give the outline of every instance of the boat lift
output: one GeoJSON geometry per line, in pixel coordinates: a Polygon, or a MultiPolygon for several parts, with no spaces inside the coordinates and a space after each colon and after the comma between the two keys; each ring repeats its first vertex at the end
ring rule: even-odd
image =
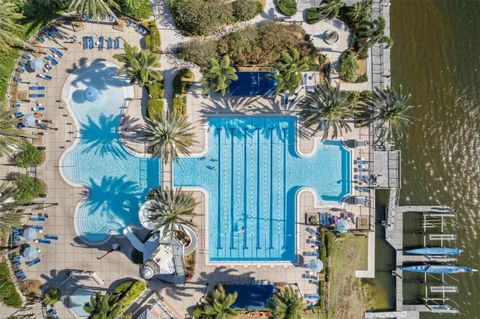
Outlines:
{"type": "Polygon", "coordinates": [[[458,314],[459,312],[458,308],[459,308],[458,304],[447,296],[447,294],[458,293],[458,287],[454,285],[448,284],[445,279],[446,275],[447,276],[457,282],[459,280],[448,274],[441,274],[439,279],[433,275],[425,273],[424,275],[425,289],[425,295],[422,299],[425,306],[433,313],[441,313],[458,314]],[[434,277],[440,285],[436,284],[428,285],[427,282],[428,277],[434,277]],[[432,297],[429,295],[434,295],[437,297],[432,297]]]}

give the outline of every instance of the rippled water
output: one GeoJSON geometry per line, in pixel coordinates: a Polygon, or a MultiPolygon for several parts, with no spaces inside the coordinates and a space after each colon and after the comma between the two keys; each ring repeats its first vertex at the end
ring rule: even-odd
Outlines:
{"type": "MultiPolygon", "coordinates": [[[[394,0],[391,7],[392,19],[392,37],[395,43],[392,49],[392,78],[395,86],[402,84],[405,92],[412,92],[412,102],[422,106],[412,113],[415,122],[399,142],[399,146],[402,151],[402,175],[401,204],[427,204],[431,203],[451,205],[460,213],[456,225],[452,225],[452,229],[458,233],[457,246],[465,250],[458,263],[480,269],[480,240],[479,236],[480,202],[480,71],[480,1],[462,0],[411,0],[394,0]]],[[[480,273],[473,275],[458,275],[460,294],[451,296],[460,306],[462,314],[456,318],[480,319],[480,273]]],[[[438,318],[438,316],[430,315],[423,318],[438,318]]]]}

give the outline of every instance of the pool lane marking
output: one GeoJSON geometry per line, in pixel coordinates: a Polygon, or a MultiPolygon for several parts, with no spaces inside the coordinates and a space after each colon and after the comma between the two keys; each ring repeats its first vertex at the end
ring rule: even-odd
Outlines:
{"type": "MultiPolygon", "coordinates": [[[[217,220],[217,250],[221,250],[222,249],[221,240],[221,225],[222,227],[221,218],[221,164],[222,164],[221,157],[221,128],[216,128],[214,132],[217,132],[218,136],[217,142],[218,144],[218,176],[217,191],[218,197],[217,202],[218,208],[217,206],[218,211],[217,220]]],[[[219,252],[217,252],[217,256],[219,256],[219,252]]]]}

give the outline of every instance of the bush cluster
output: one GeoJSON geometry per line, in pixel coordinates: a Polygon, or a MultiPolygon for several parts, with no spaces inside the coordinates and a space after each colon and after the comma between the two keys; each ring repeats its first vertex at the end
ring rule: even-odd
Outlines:
{"type": "Polygon", "coordinates": [[[56,303],[60,299],[61,295],[60,290],[56,288],[54,288],[47,291],[43,299],[44,302],[48,305],[52,305],[56,303]]]}
{"type": "Polygon", "coordinates": [[[20,308],[22,305],[22,300],[14,284],[11,279],[11,274],[9,268],[7,264],[0,264],[0,281],[3,285],[0,285],[0,301],[4,303],[7,306],[16,308],[20,308]]]}
{"type": "Polygon", "coordinates": [[[33,145],[29,143],[26,143],[21,146],[21,150],[15,157],[15,162],[18,167],[23,167],[23,168],[35,166],[39,165],[42,162],[43,158],[43,153],[38,148],[33,145]]]}
{"type": "Polygon", "coordinates": [[[291,16],[295,15],[297,11],[297,7],[296,0],[275,0],[274,2],[277,9],[280,13],[286,16],[291,16]]]}
{"type": "Polygon", "coordinates": [[[113,291],[111,298],[111,303],[120,303],[120,314],[124,311],[144,292],[146,288],[146,284],[142,281],[134,280],[130,280],[123,282],[116,287],[113,291]]]}
{"type": "Polygon", "coordinates": [[[158,27],[155,21],[149,21],[142,24],[142,26],[146,28],[149,32],[149,33],[145,38],[145,43],[149,50],[155,53],[161,53],[161,42],[160,33],[158,29],[158,27]]]}
{"type": "Polygon", "coordinates": [[[147,85],[146,87],[149,95],[147,103],[147,119],[154,120],[158,115],[162,114],[164,105],[163,99],[164,97],[164,85],[163,81],[158,81],[160,82],[155,82],[147,85]]]}
{"type": "Polygon", "coordinates": [[[173,112],[180,113],[178,114],[186,115],[186,94],[189,87],[194,80],[194,74],[188,69],[182,69],[178,71],[173,80],[173,112]]]}
{"type": "Polygon", "coordinates": [[[37,179],[30,176],[26,174],[17,174],[15,177],[16,188],[14,192],[14,197],[17,203],[22,204],[28,204],[34,199],[38,197],[43,194],[44,194],[45,190],[43,183],[37,179]]]}
{"type": "Polygon", "coordinates": [[[186,44],[179,52],[179,57],[196,64],[203,68],[208,67],[211,58],[217,59],[220,57],[228,54],[234,66],[264,65],[271,65],[278,60],[285,48],[295,48],[300,51],[302,55],[307,55],[312,56],[315,52],[303,28],[298,25],[288,25],[276,22],[263,22],[224,36],[216,42],[211,40],[203,42],[196,40],[186,44]]]}
{"type": "Polygon", "coordinates": [[[340,79],[346,82],[355,82],[356,80],[356,73],[359,67],[358,63],[357,62],[355,54],[350,50],[349,50],[345,52],[344,52],[341,57],[340,59],[339,72],[340,79]]]}
{"type": "Polygon", "coordinates": [[[168,0],[167,2],[174,15],[176,24],[178,28],[188,35],[207,35],[219,30],[222,26],[239,21],[249,20],[258,14],[264,6],[256,0],[238,0],[233,2],[226,0],[168,0]]]}
{"type": "Polygon", "coordinates": [[[321,20],[321,16],[319,8],[315,7],[310,7],[312,8],[308,8],[306,11],[305,19],[308,24],[314,24],[320,21],[321,20]]]}
{"type": "Polygon", "coordinates": [[[149,18],[152,14],[150,5],[148,0],[139,0],[131,1],[121,0],[117,0],[117,3],[120,5],[122,13],[123,13],[136,19],[141,20],[149,18]]]}

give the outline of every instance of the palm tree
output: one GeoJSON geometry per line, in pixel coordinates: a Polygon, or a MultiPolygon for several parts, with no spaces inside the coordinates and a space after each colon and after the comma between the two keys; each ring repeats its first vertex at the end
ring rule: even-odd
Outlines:
{"type": "Polygon", "coordinates": [[[226,294],[225,290],[222,285],[218,285],[214,291],[209,292],[205,299],[205,302],[195,308],[194,313],[194,317],[202,319],[223,319],[230,318],[234,317],[239,314],[239,310],[231,308],[237,298],[237,293],[235,292],[231,294],[226,294]]]}
{"type": "Polygon", "coordinates": [[[87,14],[94,18],[100,18],[105,15],[112,17],[117,20],[116,16],[113,12],[111,8],[115,9],[120,10],[119,5],[113,0],[72,0],[69,7],[69,10],[74,11],[80,14],[87,14]]]}
{"type": "Polygon", "coordinates": [[[318,12],[321,20],[322,19],[332,19],[336,18],[339,14],[340,13],[340,9],[344,6],[344,4],[343,0],[325,0],[319,5],[318,10],[318,12]]]}
{"type": "Polygon", "coordinates": [[[163,228],[163,235],[172,235],[178,232],[185,232],[184,226],[196,227],[195,226],[191,219],[195,216],[194,210],[198,203],[194,200],[192,192],[183,191],[180,187],[175,189],[157,190],[152,192],[149,197],[151,201],[147,207],[148,215],[149,219],[155,226],[158,229],[163,228]]]}
{"type": "Polygon", "coordinates": [[[23,215],[23,211],[17,209],[17,205],[14,200],[14,196],[15,188],[9,186],[5,183],[0,185],[0,237],[3,237],[7,235],[11,232],[12,228],[20,226],[20,220],[23,215]]]}
{"type": "Polygon", "coordinates": [[[224,55],[221,61],[219,62],[213,58],[211,59],[209,68],[203,70],[204,75],[201,81],[204,85],[204,92],[206,93],[213,89],[216,92],[220,92],[222,96],[225,95],[228,88],[232,81],[235,81],[239,78],[236,74],[236,69],[231,66],[231,61],[228,55],[224,55]]]}
{"type": "Polygon", "coordinates": [[[14,20],[21,19],[23,17],[20,13],[16,12],[17,8],[15,4],[7,0],[0,0],[0,51],[4,51],[5,49],[4,45],[11,43],[22,43],[22,40],[12,33],[12,30],[18,29],[14,20]]]}
{"type": "Polygon", "coordinates": [[[347,14],[348,14],[349,18],[355,23],[357,23],[363,21],[369,21],[371,18],[371,10],[372,0],[363,0],[362,2],[358,2],[353,4],[353,5],[347,14]]]}
{"type": "Polygon", "coordinates": [[[159,71],[154,69],[160,67],[159,59],[161,55],[153,53],[148,50],[143,50],[139,52],[137,48],[126,43],[125,42],[124,54],[116,54],[112,57],[125,64],[117,71],[119,75],[125,74],[132,79],[132,82],[138,81],[140,86],[144,86],[148,83],[160,81],[164,78],[159,71]]]}
{"type": "Polygon", "coordinates": [[[364,21],[360,22],[358,27],[354,35],[355,40],[356,44],[357,53],[365,52],[369,48],[378,43],[384,44],[387,48],[393,45],[393,40],[385,35],[385,31],[386,23],[383,17],[379,17],[379,18],[373,21],[364,21]]]}
{"type": "Polygon", "coordinates": [[[401,86],[397,92],[392,88],[386,88],[384,89],[376,88],[372,95],[367,101],[365,111],[362,115],[363,122],[362,125],[366,126],[371,125],[375,138],[376,142],[384,142],[396,137],[400,137],[402,134],[402,127],[411,123],[411,119],[406,114],[407,112],[416,107],[408,103],[411,96],[410,94],[405,95],[402,92],[401,86]]]}
{"type": "Polygon", "coordinates": [[[121,303],[111,303],[111,296],[109,293],[103,294],[100,292],[98,292],[90,298],[90,302],[84,305],[84,309],[89,315],[88,319],[118,319],[124,317],[120,315],[121,307],[121,303]]]}
{"type": "Polygon", "coordinates": [[[290,286],[286,286],[284,290],[278,291],[274,295],[270,304],[270,307],[272,311],[272,319],[301,319],[300,311],[304,309],[304,304],[301,296],[298,295],[290,286]]]}
{"type": "Polygon", "coordinates": [[[349,92],[339,90],[339,87],[333,87],[328,84],[323,84],[316,87],[313,92],[308,92],[299,104],[299,115],[303,122],[304,127],[312,130],[312,136],[324,128],[323,139],[327,139],[331,128],[333,131],[331,137],[334,139],[341,135],[342,131],[352,131],[347,121],[354,114],[355,102],[351,101],[349,92]]]}
{"type": "Polygon", "coordinates": [[[152,153],[152,156],[163,157],[163,162],[166,163],[177,160],[180,153],[187,156],[190,154],[189,147],[195,143],[192,124],[188,122],[187,117],[176,112],[171,112],[167,111],[159,115],[153,120],[147,120],[147,124],[145,130],[145,140],[148,144],[148,151],[152,153]]]}
{"type": "Polygon", "coordinates": [[[272,76],[277,82],[277,92],[288,90],[292,94],[294,94],[296,89],[299,87],[302,82],[302,72],[305,72],[309,70],[310,63],[310,59],[307,57],[300,57],[299,51],[295,49],[291,49],[290,51],[284,51],[281,56],[279,60],[275,63],[275,69],[279,72],[272,76]]]}
{"type": "Polygon", "coordinates": [[[14,117],[14,110],[8,109],[2,107],[0,110],[0,156],[11,155],[24,141],[24,136],[22,131],[16,128],[18,122],[14,117]]]}

